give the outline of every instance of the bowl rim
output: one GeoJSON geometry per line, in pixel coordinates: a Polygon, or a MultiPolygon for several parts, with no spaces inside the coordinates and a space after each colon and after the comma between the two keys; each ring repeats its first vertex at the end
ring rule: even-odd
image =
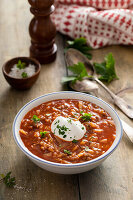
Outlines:
{"type": "Polygon", "coordinates": [[[116,148],[120,142],[121,138],[122,138],[123,132],[122,124],[120,118],[117,113],[112,106],[111,106],[107,103],[101,99],[89,94],[79,92],[69,91],[62,91],[58,92],[54,92],[45,94],[38,97],[30,101],[21,108],[17,114],[14,119],[12,128],[13,132],[13,136],[16,143],[21,150],[30,158],[40,163],[41,163],[54,166],[57,167],[63,167],[67,168],[74,167],[80,167],[85,166],[89,164],[92,164],[104,159],[110,155],[116,148]],[[22,147],[19,141],[16,136],[15,128],[17,119],[20,114],[28,105],[33,103],[33,102],[38,100],[38,99],[46,97],[50,95],[57,95],[61,93],[61,94],[66,93],[76,93],[82,95],[90,96],[90,97],[102,102],[103,103],[107,106],[113,111],[117,118],[119,122],[120,126],[120,130],[119,139],[111,151],[110,149],[111,147],[103,154],[100,156],[96,158],[89,161],[83,162],[82,163],[66,164],[59,163],[48,161],[39,157],[35,155],[26,148],[25,146],[26,150],[22,147]],[[30,152],[27,152],[28,151],[30,152]]]}
{"type": "Polygon", "coordinates": [[[3,74],[6,74],[4,75],[11,79],[13,79],[17,81],[18,80],[22,80],[20,81],[25,80],[27,80],[34,77],[35,76],[40,73],[41,67],[41,63],[40,65],[39,61],[34,58],[23,56],[19,57],[15,57],[11,59],[10,59],[3,64],[2,68],[3,74]],[[5,66],[9,63],[14,60],[16,60],[16,59],[20,60],[18,59],[22,60],[20,59],[26,59],[30,61],[33,61],[35,64],[36,62],[36,64],[38,67],[37,71],[35,71],[35,72],[32,76],[25,78],[17,78],[10,76],[9,75],[6,71],[5,68],[5,66]]]}

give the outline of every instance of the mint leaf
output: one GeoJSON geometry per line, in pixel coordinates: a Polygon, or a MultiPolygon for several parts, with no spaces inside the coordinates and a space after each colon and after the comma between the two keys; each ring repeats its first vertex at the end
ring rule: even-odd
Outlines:
{"type": "Polygon", "coordinates": [[[21,61],[20,59],[17,64],[17,68],[20,69],[24,69],[26,67],[26,63],[22,62],[21,61]]]}
{"type": "Polygon", "coordinates": [[[84,64],[80,62],[77,63],[79,64],[75,64],[71,66],[68,66],[68,69],[72,72],[73,76],[63,77],[62,79],[62,83],[64,83],[72,81],[72,83],[75,83],[77,80],[82,81],[84,77],[91,77],[89,76],[88,75],[86,68],[84,64]]]}
{"type": "Polygon", "coordinates": [[[100,63],[94,63],[94,67],[96,71],[96,73],[102,75],[99,77],[99,81],[100,80],[110,83],[113,79],[118,79],[118,78],[115,71],[115,61],[113,57],[112,53],[109,53],[106,57],[105,55],[104,62],[100,63]]]}
{"type": "Polygon", "coordinates": [[[82,37],[80,38],[78,38],[72,41],[67,41],[68,46],[67,47],[66,49],[73,48],[78,50],[84,54],[88,59],[92,59],[92,55],[89,51],[93,49],[89,46],[87,44],[86,38],[82,37]]]}

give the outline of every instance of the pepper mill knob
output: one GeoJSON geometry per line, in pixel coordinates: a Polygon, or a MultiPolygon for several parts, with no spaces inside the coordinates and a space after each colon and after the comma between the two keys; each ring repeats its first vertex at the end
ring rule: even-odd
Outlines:
{"type": "Polygon", "coordinates": [[[31,38],[30,55],[31,57],[35,58],[42,64],[50,63],[50,62],[54,61],[56,57],[57,47],[55,43],[55,40],[56,30],[55,26],[51,20],[50,16],[51,14],[54,10],[54,5],[53,7],[54,0],[28,0],[31,6],[30,10],[34,17],[31,21],[30,25],[29,26],[29,33],[31,38]]]}

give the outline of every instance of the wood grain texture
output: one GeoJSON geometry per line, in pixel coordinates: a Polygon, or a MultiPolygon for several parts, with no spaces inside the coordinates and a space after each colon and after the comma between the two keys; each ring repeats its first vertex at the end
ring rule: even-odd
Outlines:
{"type": "MultiPolygon", "coordinates": [[[[90,200],[119,200],[117,199],[126,200],[133,200],[133,193],[132,189],[133,185],[133,159],[132,154],[133,150],[133,146],[124,133],[121,143],[115,152],[100,166],[93,170],[89,172],[79,175],[80,190],[81,198],[83,200],[89,199],[90,200]]],[[[97,62],[101,62],[107,53],[112,52],[114,56],[116,63],[116,69],[119,80],[116,80],[107,86],[115,93],[124,88],[133,86],[133,68],[132,64],[133,60],[133,47],[115,46],[108,47],[98,50],[93,50],[93,61],[97,62]]],[[[101,88],[100,92],[100,96],[106,101],[112,105],[117,111],[122,119],[123,119],[127,122],[133,127],[133,120],[128,119],[119,109],[112,104],[112,101],[108,94],[101,88]]],[[[133,106],[133,101],[129,100],[132,98],[133,100],[133,91],[127,99],[133,106]]]]}
{"type": "MultiPolygon", "coordinates": [[[[31,162],[19,149],[14,142],[12,134],[12,123],[16,114],[23,105],[32,99],[49,92],[64,90],[64,89],[60,83],[60,78],[66,74],[66,70],[64,61],[63,48],[64,40],[62,35],[58,34],[56,38],[58,49],[57,60],[53,63],[48,65],[42,66],[40,77],[32,88],[27,91],[17,91],[13,89],[8,85],[0,70],[0,121],[0,173],[5,173],[11,170],[17,181],[17,186],[13,189],[9,189],[4,186],[4,184],[0,183],[0,200],[38,200],[42,199],[47,200],[114,200],[133,200],[133,155],[133,146],[125,135],[124,135],[120,144],[116,151],[100,166],[93,170],[79,175],[60,175],[51,173],[41,169],[31,162]]],[[[29,6],[27,1],[19,0],[3,0],[0,5],[0,65],[10,58],[17,56],[28,56],[30,43],[30,39],[28,33],[28,27],[31,17],[32,17],[29,11],[29,6]]],[[[133,47],[115,46],[97,50],[93,50],[93,61],[102,61],[105,54],[109,52],[113,52],[116,62],[116,67],[117,73],[120,79],[112,82],[108,87],[114,92],[117,92],[121,89],[133,86],[133,47]]],[[[133,121],[128,119],[123,113],[115,107],[122,119],[123,119],[133,126],[133,121]]],[[[102,91],[101,95],[103,99],[112,104],[111,100],[105,91],[101,90],[102,91]]],[[[133,105],[133,93],[130,93],[130,101],[133,105]]]]}
{"type": "MultiPolygon", "coordinates": [[[[55,62],[51,64],[43,66],[42,67],[41,73],[39,78],[35,84],[30,90],[24,91],[17,91],[13,89],[8,85],[3,76],[0,70],[0,78],[1,82],[0,91],[0,158],[0,173],[5,173],[11,170],[13,174],[16,178],[17,185],[15,189],[9,189],[4,186],[4,184],[0,184],[0,200],[24,200],[22,199],[31,200],[29,199],[36,200],[44,199],[47,200],[53,199],[72,200],[78,200],[78,188],[77,175],[69,176],[59,175],[48,172],[41,169],[31,162],[19,149],[16,145],[13,139],[12,132],[12,126],[13,120],[16,114],[22,106],[30,100],[44,94],[50,92],[63,90],[60,81],[61,77],[66,74],[66,69],[65,69],[63,53],[64,53],[63,46],[63,42],[62,38],[59,34],[56,39],[57,41],[57,45],[60,46],[58,53],[57,58],[55,62]]],[[[28,56],[28,53],[30,42],[28,31],[28,25],[31,16],[29,11],[29,7],[27,2],[22,0],[21,1],[13,0],[9,1],[6,0],[1,3],[0,10],[0,44],[1,48],[0,52],[0,63],[1,65],[8,59],[12,57],[19,56],[28,56]]]]}

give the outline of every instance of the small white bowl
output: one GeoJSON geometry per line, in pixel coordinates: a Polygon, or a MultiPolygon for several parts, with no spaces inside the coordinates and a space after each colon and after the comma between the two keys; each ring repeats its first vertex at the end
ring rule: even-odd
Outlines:
{"type": "Polygon", "coordinates": [[[111,155],[111,154],[116,148],[121,140],[123,131],[120,119],[118,115],[114,109],[108,104],[102,100],[93,96],[84,93],[68,91],[63,91],[65,92],[57,92],[44,95],[34,99],[21,108],[21,109],[16,116],[13,123],[13,134],[15,141],[19,147],[35,164],[44,169],[55,173],[64,174],[73,174],[80,173],[91,170],[92,169],[96,167],[104,161],[107,157],[111,155]],[[29,111],[33,108],[45,102],[53,100],[57,100],[55,99],[77,99],[82,100],[89,101],[101,107],[110,114],[115,123],[116,129],[116,138],[113,143],[111,147],[102,155],[90,161],[74,164],[63,164],[51,162],[40,158],[29,151],[25,146],[22,141],[19,133],[20,125],[21,121],[27,112],[29,111]]]}

